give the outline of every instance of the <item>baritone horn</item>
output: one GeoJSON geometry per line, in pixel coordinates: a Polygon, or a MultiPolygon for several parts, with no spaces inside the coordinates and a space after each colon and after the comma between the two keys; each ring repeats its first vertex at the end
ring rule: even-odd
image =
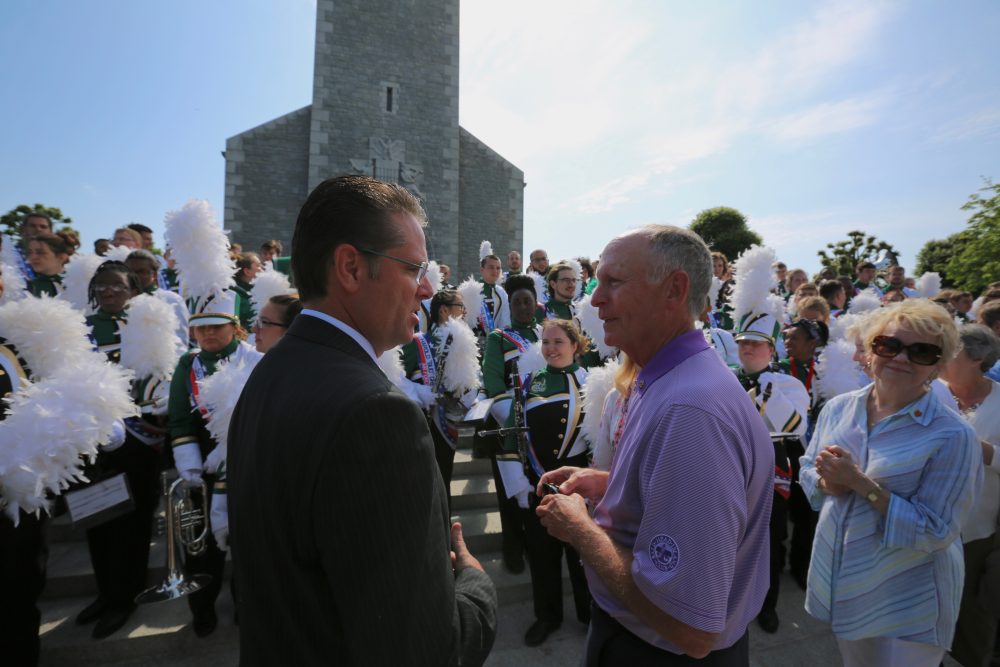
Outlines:
{"type": "Polygon", "coordinates": [[[137,604],[149,603],[175,599],[198,591],[211,582],[212,576],[205,574],[185,576],[179,565],[185,554],[193,556],[201,555],[207,547],[207,537],[209,529],[208,507],[209,491],[206,482],[201,483],[202,498],[200,507],[196,505],[190,489],[185,486],[183,480],[179,478],[171,484],[166,472],[161,472],[161,482],[164,496],[166,517],[164,524],[167,554],[167,574],[163,582],[140,593],[135,600],[137,604]]]}

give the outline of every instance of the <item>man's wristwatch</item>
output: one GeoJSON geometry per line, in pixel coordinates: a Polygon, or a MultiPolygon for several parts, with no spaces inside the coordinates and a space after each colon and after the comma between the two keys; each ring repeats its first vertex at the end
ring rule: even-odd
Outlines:
{"type": "Polygon", "coordinates": [[[869,502],[874,503],[878,501],[881,494],[882,488],[877,482],[871,481],[876,487],[867,493],[865,497],[869,502]]]}

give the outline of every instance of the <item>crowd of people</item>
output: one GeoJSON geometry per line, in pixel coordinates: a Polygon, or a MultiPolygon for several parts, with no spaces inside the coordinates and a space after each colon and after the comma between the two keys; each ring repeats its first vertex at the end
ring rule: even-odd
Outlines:
{"type": "Polygon", "coordinates": [[[153,230],[133,223],[81,254],[76,235],[55,232],[44,214],[25,217],[18,240],[3,238],[0,340],[11,408],[5,414],[3,444],[58,428],[58,411],[32,413],[53,423],[18,431],[44,383],[72,390],[76,360],[57,370],[19,323],[49,318],[90,337],[79,357],[119,372],[103,384],[110,404],[67,448],[59,470],[30,458],[0,459],[2,574],[11,602],[0,611],[6,654],[38,662],[38,595],[44,585],[47,513],[67,511],[85,531],[99,595],[75,617],[100,640],[124,626],[145,589],[153,516],[163,494],[162,472],[175,470],[184,493],[200,497],[210,521],[184,558],[194,633],[213,633],[227,550],[232,553],[242,664],[343,662],[347,664],[480,664],[490,652],[496,627],[496,591],[449,516],[455,451],[464,442],[492,464],[506,569],[530,575],[535,619],[524,629],[524,644],[538,647],[563,623],[562,560],[566,561],[576,619],[589,627],[585,664],[749,664],[748,623],[774,634],[783,570],[806,594],[806,612],[832,626],[844,665],[938,665],[947,650],[962,666],[988,665],[996,644],[1000,594],[1000,387],[1000,282],[979,294],[943,289],[936,273],[908,279],[904,267],[873,258],[859,262],[850,276],[791,268],[762,245],[729,259],[686,230],[654,224],[612,239],[595,262],[579,256],[552,263],[544,249],[498,255],[487,240],[480,247],[479,275],[457,281],[448,266],[427,260],[422,206],[401,188],[363,177],[341,177],[319,185],[299,213],[290,260],[275,240],[250,253],[230,242],[204,202],[193,201],[166,216],[166,253],[155,251],[153,230]],[[89,517],[75,517],[73,495],[120,476],[127,480],[128,502],[89,517]]]}

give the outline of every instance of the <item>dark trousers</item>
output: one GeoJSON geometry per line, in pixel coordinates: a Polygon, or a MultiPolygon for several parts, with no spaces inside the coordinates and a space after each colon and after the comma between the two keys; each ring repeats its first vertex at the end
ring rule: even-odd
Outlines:
{"type": "MultiPolygon", "coordinates": [[[[525,530],[523,512],[517,503],[516,498],[508,498],[497,463],[496,456],[499,447],[495,438],[490,445],[490,454],[491,467],[495,484],[502,531],[502,546],[504,554],[521,554],[525,547],[525,530]]],[[[491,417],[485,421],[484,430],[494,429],[498,428],[496,421],[491,417]]]]}
{"type": "Polygon", "coordinates": [[[676,666],[703,665],[713,667],[745,667],[749,665],[749,640],[747,632],[732,646],[714,651],[702,659],[672,653],[651,645],[630,632],[604,611],[595,602],[592,606],[592,618],[587,640],[584,667],[618,667],[624,665],[631,667],[676,666]]]}
{"type": "Polygon", "coordinates": [[[48,517],[44,514],[37,517],[21,511],[16,528],[6,514],[0,512],[0,601],[0,663],[12,665],[37,665],[39,656],[39,631],[41,614],[36,604],[45,585],[48,550],[46,531],[48,517]]]}
{"type": "Polygon", "coordinates": [[[523,517],[533,596],[534,612],[537,619],[559,624],[563,617],[563,601],[561,563],[564,553],[572,589],[577,619],[583,623],[589,623],[591,599],[589,588],[579,554],[567,544],[551,536],[541,524],[535,510],[539,502],[533,492],[530,497],[530,509],[519,509],[523,517]]]}
{"type": "Polygon", "coordinates": [[[117,450],[100,453],[98,463],[102,475],[125,473],[135,505],[133,511],[86,530],[86,537],[98,590],[98,597],[105,601],[110,610],[127,610],[132,608],[136,596],[146,588],[148,564],[153,517],[161,496],[157,479],[159,456],[155,450],[128,435],[125,443],[117,450]]]}
{"type": "Polygon", "coordinates": [[[790,497],[787,502],[788,517],[792,524],[792,532],[790,544],[789,563],[791,573],[798,580],[805,581],[809,567],[813,542],[818,521],[818,512],[812,509],[801,487],[798,483],[800,466],[798,458],[805,453],[801,441],[793,441],[786,444],[789,459],[791,463],[793,478],[790,497]]]}
{"type": "Polygon", "coordinates": [[[434,424],[428,422],[428,427],[431,432],[435,450],[435,457],[444,485],[448,498],[449,512],[451,507],[451,495],[450,486],[453,470],[455,454],[455,450],[449,445],[447,441],[434,424]]]}
{"type": "Polygon", "coordinates": [[[770,539],[770,584],[761,609],[775,611],[778,599],[780,584],[780,574],[784,567],[786,552],[783,542],[787,537],[787,500],[777,492],[773,492],[772,510],[769,527],[770,539]]]}
{"type": "MultiPolygon", "coordinates": [[[[189,606],[194,616],[198,616],[214,612],[215,608],[215,602],[221,591],[223,582],[226,557],[226,552],[218,548],[212,533],[209,531],[206,537],[206,543],[204,551],[196,556],[185,553],[185,564],[184,571],[186,576],[192,576],[198,574],[208,574],[212,580],[203,588],[187,597],[189,606]]],[[[213,488],[216,479],[214,475],[205,475],[204,479],[209,489],[213,488]]],[[[205,507],[209,508],[211,504],[211,499],[207,498],[205,507]]],[[[233,595],[235,603],[235,587],[233,587],[233,595]]]]}

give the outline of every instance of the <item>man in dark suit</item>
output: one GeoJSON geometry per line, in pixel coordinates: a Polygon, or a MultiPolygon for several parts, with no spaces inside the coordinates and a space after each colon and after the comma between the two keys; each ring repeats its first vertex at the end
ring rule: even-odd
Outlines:
{"type": "Polygon", "coordinates": [[[402,188],[363,176],[328,179],[313,191],[298,216],[292,246],[293,270],[305,309],[255,369],[234,412],[229,437],[229,512],[234,571],[238,586],[242,665],[479,665],[486,659],[495,635],[496,594],[493,584],[463,543],[460,524],[449,527],[447,496],[436,466],[432,439],[420,408],[396,389],[374,363],[377,355],[411,339],[420,302],[431,296],[424,235],[425,215],[417,200],[402,188]]]}

